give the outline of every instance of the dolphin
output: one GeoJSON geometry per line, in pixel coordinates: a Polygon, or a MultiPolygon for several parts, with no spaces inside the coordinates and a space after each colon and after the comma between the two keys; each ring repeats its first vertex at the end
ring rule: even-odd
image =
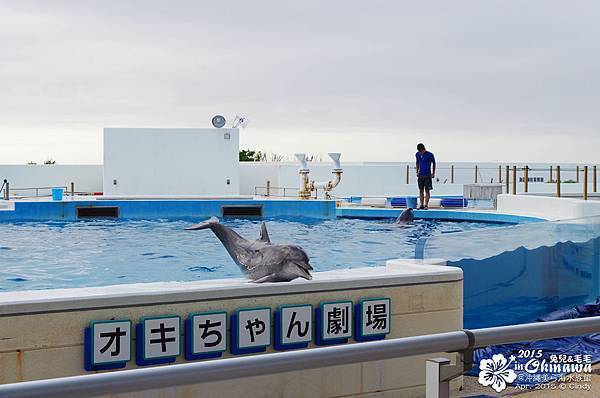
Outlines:
{"type": "Polygon", "coordinates": [[[398,224],[411,224],[414,220],[413,208],[408,208],[403,211],[402,212],[396,220],[395,223],[398,224]]]}
{"type": "Polygon", "coordinates": [[[272,244],[269,237],[265,222],[261,223],[259,239],[254,241],[247,240],[229,228],[219,223],[217,217],[213,217],[208,220],[187,228],[185,230],[197,230],[210,229],[218,238],[234,261],[247,276],[255,283],[272,282],[286,282],[300,277],[308,280],[313,279],[309,271],[313,269],[309,262],[308,254],[299,246],[286,244],[272,244]]]}

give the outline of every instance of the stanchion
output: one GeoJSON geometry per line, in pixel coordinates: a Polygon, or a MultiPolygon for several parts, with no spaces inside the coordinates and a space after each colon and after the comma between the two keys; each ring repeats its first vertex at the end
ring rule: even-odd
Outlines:
{"type": "Polygon", "coordinates": [[[588,165],[584,166],[583,183],[583,196],[584,200],[588,200],[588,165]]]}
{"type": "Polygon", "coordinates": [[[557,165],[556,168],[556,193],[557,197],[561,197],[561,184],[560,169],[560,165],[557,165]]]}

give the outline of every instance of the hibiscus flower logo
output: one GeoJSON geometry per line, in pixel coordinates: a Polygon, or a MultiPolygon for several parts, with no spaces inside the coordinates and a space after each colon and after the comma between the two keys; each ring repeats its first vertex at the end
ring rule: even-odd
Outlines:
{"type": "Polygon", "coordinates": [[[505,389],[507,385],[513,382],[517,377],[517,376],[513,369],[508,369],[511,364],[516,360],[514,356],[510,356],[510,362],[506,360],[503,354],[494,354],[491,359],[482,359],[479,366],[480,370],[478,382],[484,386],[491,386],[495,391],[499,393],[505,389]]]}

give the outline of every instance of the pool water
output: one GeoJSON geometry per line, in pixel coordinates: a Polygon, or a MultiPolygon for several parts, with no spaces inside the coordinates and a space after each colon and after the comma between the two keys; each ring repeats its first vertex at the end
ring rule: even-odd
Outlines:
{"type": "MultiPolygon", "coordinates": [[[[195,219],[162,219],[158,220],[95,220],[71,222],[34,222],[0,223],[0,291],[22,290],[111,285],[116,284],[167,281],[189,281],[207,279],[243,277],[242,272],[233,262],[219,241],[209,230],[187,231],[183,229],[199,221],[195,219]]],[[[322,220],[307,218],[265,219],[272,243],[293,243],[303,247],[308,254],[316,271],[384,265],[386,260],[396,258],[414,258],[415,245],[418,238],[498,226],[494,224],[477,222],[447,222],[417,219],[411,226],[398,226],[391,220],[340,219],[322,220]]],[[[258,239],[260,219],[228,219],[221,221],[248,239],[258,239]]]]}

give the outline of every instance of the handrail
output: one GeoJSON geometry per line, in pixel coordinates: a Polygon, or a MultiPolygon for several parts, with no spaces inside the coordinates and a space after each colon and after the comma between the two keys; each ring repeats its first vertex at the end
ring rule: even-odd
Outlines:
{"type": "Polygon", "coordinates": [[[476,347],[532,340],[549,339],[597,332],[600,328],[600,316],[587,318],[533,323],[471,330],[467,330],[362,343],[242,357],[237,357],[211,361],[187,363],[161,367],[142,368],[113,372],[0,385],[0,396],[4,398],[50,398],[89,397],[169,387],[179,385],[194,384],[331,366],[380,360],[440,352],[464,352],[476,347]]]}

